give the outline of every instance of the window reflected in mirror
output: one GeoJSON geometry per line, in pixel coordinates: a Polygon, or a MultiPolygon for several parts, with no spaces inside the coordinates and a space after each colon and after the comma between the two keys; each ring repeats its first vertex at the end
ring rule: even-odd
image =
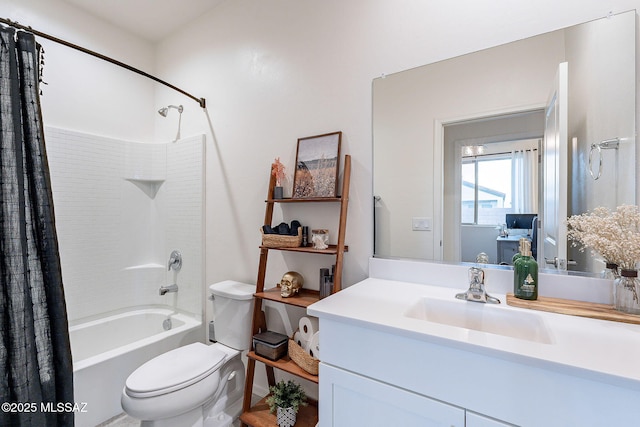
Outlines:
{"type": "Polygon", "coordinates": [[[512,191],[511,187],[512,175],[512,159],[511,154],[497,154],[482,156],[466,157],[462,159],[461,214],[461,223],[468,225],[498,225],[503,224],[507,213],[512,213],[512,191]]]}

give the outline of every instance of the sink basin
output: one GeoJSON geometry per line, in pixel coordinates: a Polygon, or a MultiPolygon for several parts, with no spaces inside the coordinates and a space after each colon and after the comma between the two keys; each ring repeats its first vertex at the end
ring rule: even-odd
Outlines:
{"type": "Polygon", "coordinates": [[[535,314],[517,310],[510,310],[498,305],[455,300],[451,300],[428,297],[423,297],[405,312],[405,316],[416,319],[436,323],[524,340],[548,344],[552,343],[551,337],[542,318],[535,314]]]}

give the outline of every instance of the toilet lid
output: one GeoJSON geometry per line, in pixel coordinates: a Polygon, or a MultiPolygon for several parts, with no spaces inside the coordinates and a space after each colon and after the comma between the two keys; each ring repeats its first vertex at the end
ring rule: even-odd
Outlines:
{"type": "Polygon", "coordinates": [[[217,370],[225,362],[226,354],[213,346],[209,346],[198,342],[169,351],[145,363],[133,372],[126,380],[127,394],[133,397],[150,397],[181,389],[201,380],[217,370]]]}

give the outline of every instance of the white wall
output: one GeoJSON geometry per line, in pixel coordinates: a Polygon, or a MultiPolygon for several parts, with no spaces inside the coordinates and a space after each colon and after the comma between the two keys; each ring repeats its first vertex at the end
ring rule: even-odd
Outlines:
{"type": "MultiPolygon", "coordinates": [[[[45,125],[129,140],[148,142],[152,140],[154,116],[158,115],[153,98],[155,83],[129,71],[75,50],[38,37],[38,41],[44,48],[44,71],[43,80],[48,84],[42,86],[42,106],[45,125]]],[[[116,59],[153,74],[154,52],[152,44],[129,34],[60,0],[0,0],[0,16],[116,59]]]]}
{"type": "MultiPolygon", "coordinates": [[[[375,77],[605,16],[609,11],[620,12],[640,5],[637,0],[597,1],[506,1],[482,2],[468,1],[446,2],[364,0],[315,2],[286,0],[269,2],[241,0],[224,3],[157,47],[157,71],[172,81],[207,98],[208,111],[200,111],[195,103],[185,103],[184,132],[208,131],[207,174],[207,283],[229,278],[255,282],[258,260],[259,227],[262,221],[270,162],[277,156],[291,169],[294,162],[296,138],[337,130],[344,131],[343,152],[353,154],[354,166],[347,239],[350,249],[345,259],[345,284],[353,283],[366,276],[366,262],[372,251],[371,128],[371,82],[375,77]]],[[[301,259],[290,255],[273,255],[268,278],[273,282],[288,268],[300,269],[301,259]]],[[[180,97],[160,87],[157,92],[158,104],[175,103],[180,97]]],[[[168,122],[157,119],[156,137],[170,137],[173,129],[168,122]]],[[[323,225],[328,214],[304,211],[305,219],[314,225],[323,225]]],[[[303,271],[315,278],[316,265],[305,266],[303,271]]],[[[287,208],[286,219],[297,216],[299,211],[287,208]]]]}

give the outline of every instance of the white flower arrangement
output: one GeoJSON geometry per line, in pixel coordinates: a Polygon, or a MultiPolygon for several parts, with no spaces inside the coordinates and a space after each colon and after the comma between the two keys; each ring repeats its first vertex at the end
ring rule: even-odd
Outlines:
{"type": "Polygon", "coordinates": [[[568,231],[568,237],[572,242],[572,246],[579,247],[581,252],[588,248],[605,259],[609,263],[616,263],[621,269],[636,270],[636,265],[640,260],[640,210],[637,206],[629,205],[620,205],[613,212],[603,207],[597,207],[590,213],[572,216],[567,219],[568,231]]]}

